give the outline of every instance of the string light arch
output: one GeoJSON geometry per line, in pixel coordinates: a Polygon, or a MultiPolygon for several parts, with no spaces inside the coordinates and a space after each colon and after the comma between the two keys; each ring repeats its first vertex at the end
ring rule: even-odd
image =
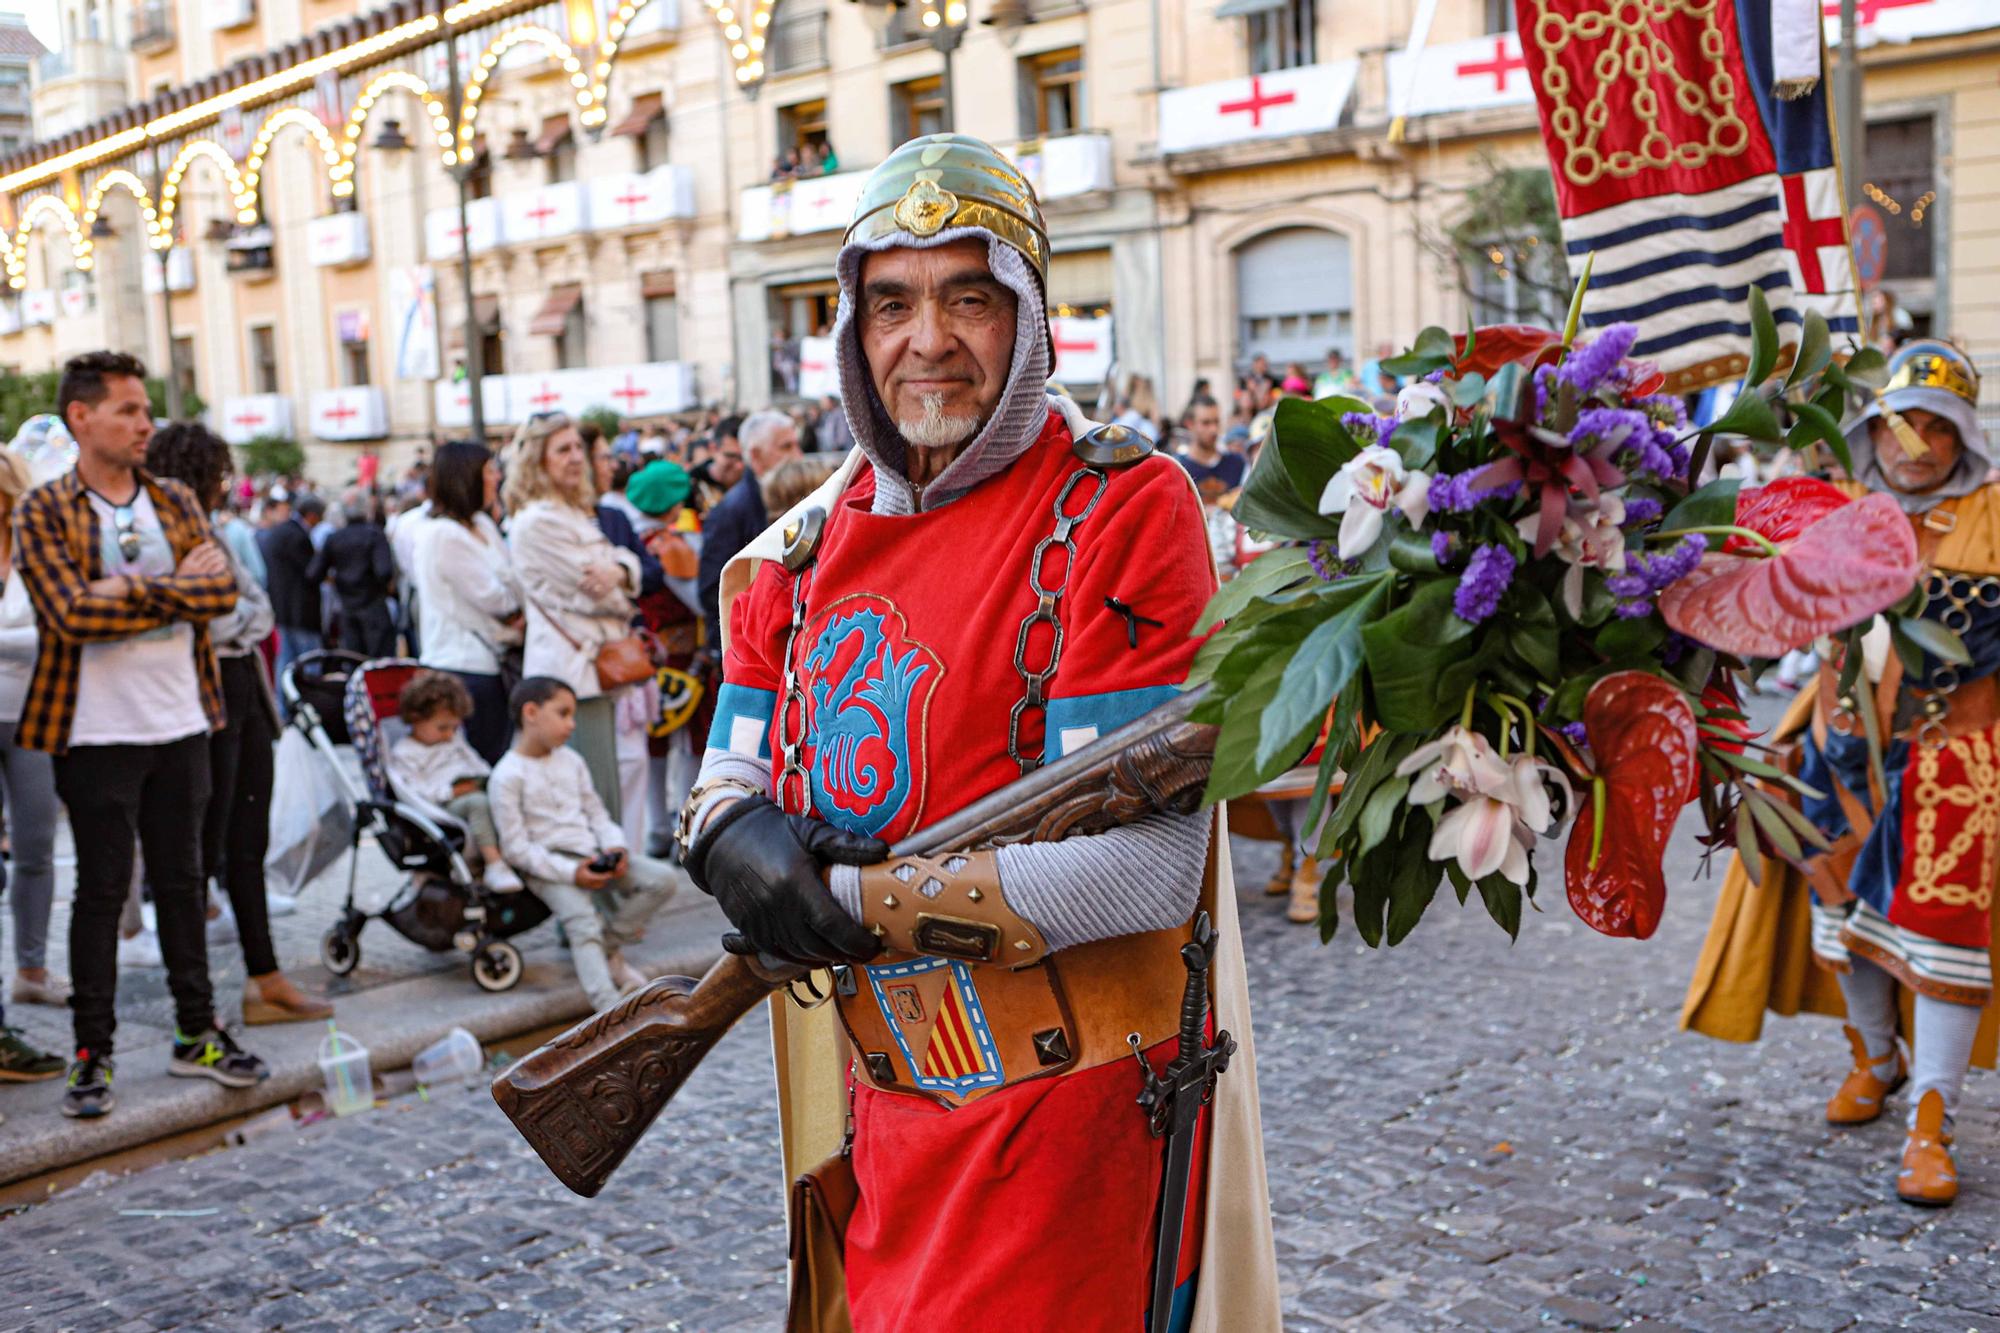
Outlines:
{"type": "Polygon", "coordinates": [[[240,211],[261,214],[261,179],[264,166],[277,133],[289,126],[295,125],[305,130],[312,139],[325,166],[330,189],[339,194],[337,173],[342,163],[341,150],[333,135],[317,116],[299,107],[285,107],[268,116],[254,140],[240,175],[241,191],[237,200],[240,211]]]}
{"type": "Polygon", "coordinates": [[[170,245],[174,218],[178,204],[181,182],[189,168],[197,158],[205,158],[215,163],[223,174],[224,183],[237,207],[237,221],[244,225],[254,224],[258,218],[251,203],[247,203],[242,174],[234,161],[220,145],[211,140],[197,139],[184,145],[166,173],[161,190],[159,239],[170,245]]]}
{"type": "Polygon", "coordinates": [[[27,279],[27,241],[44,215],[52,215],[64,228],[75,266],[83,272],[92,267],[83,232],[76,214],[69,204],[58,195],[45,194],[36,197],[25,206],[14,234],[7,248],[6,263],[8,286],[15,290],[25,289],[27,279]]]}
{"type": "Polygon", "coordinates": [[[577,103],[586,119],[597,106],[590,78],[585,74],[582,61],[567,42],[546,28],[535,25],[524,25],[503,32],[491,42],[478,59],[464,92],[464,103],[460,115],[456,153],[462,159],[470,160],[476,120],[484,88],[505,52],[524,42],[531,42],[543,48],[551,62],[560,65],[569,78],[577,103]]]}
{"type": "Polygon", "coordinates": [[[77,267],[86,271],[94,265],[94,251],[93,226],[101,214],[105,200],[113,189],[123,189],[134,198],[142,217],[147,244],[156,249],[161,247],[159,218],[156,206],[144,184],[134,173],[119,167],[105,173],[97,179],[87,199],[79,224],[81,236],[77,267]]]}
{"type": "Polygon", "coordinates": [[[335,170],[333,192],[336,197],[350,197],[354,191],[355,162],[366,122],[376,102],[387,92],[401,90],[417,97],[430,121],[443,164],[448,167],[456,163],[451,115],[445,104],[424,80],[406,71],[395,70],[382,73],[365,86],[348,114],[340,146],[341,160],[335,170]]]}

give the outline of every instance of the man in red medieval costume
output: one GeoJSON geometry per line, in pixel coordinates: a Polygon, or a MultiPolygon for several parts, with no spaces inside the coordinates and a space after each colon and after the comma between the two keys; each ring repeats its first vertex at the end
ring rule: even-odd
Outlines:
{"type": "Polygon", "coordinates": [[[777,1015],[779,1079],[790,1172],[843,1152],[858,1194],[843,1242],[846,1313],[861,1332],[963,1328],[1136,1331],[1148,1321],[1164,1155],[1135,1102],[1144,1084],[1127,1033],[1157,1068],[1173,1050],[1192,918],[1208,910],[1221,938],[1210,981],[1213,1022],[1242,1044],[1201,1127],[1171,1304],[1176,1329],[1276,1330],[1278,1298],[1228,857],[1212,813],[1153,815],[1101,834],[887,861],[887,846],[1171,699],[1198,646],[1190,632],[1215,585],[1198,498],[1185,472],[1126,430],[1094,426],[1045,388],[1052,360],[1046,306],[1047,238],[1034,192],[1009,160],[974,138],[937,134],[901,146],[870,177],[837,260],[840,393],[858,448],[835,478],[746,550],[724,578],[725,676],[703,769],[683,819],[690,871],[736,926],[729,948],[834,969],[832,1005],[777,1015]],[[926,933],[949,919],[956,938],[926,933]]]}
{"type": "Polygon", "coordinates": [[[1808,814],[1832,845],[1795,868],[1768,860],[1762,885],[1753,885],[1740,861],[1732,865],[1683,1015],[1683,1025],[1727,1039],[1755,1039],[1763,1010],[1844,1012],[1854,1065],[1827,1105],[1827,1121],[1848,1127],[1875,1121],[1898,1092],[1909,1098],[1908,1132],[1896,1183],[1899,1198],[1923,1206],[1948,1206],[1959,1192],[1950,1131],[1970,1062],[1993,1063],[1997,1016],[1993,998],[1994,896],[2000,865],[2000,486],[1989,482],[1993,455],[1977,415],[1979,374],[1958,349],[1930,340],[1906,346],[1891,360],[1889,386],[1849,432],[1857,490],[1891,493],[1910,517],[1927,571],[1925,617],[1958,635],[1971,656],[1965,665],[1924,656],[1921,673],[1907,669],[1879,626],[1852,689],[1842,693],[1840,663],[1828,664],[1779,730],[1799,742],[1808,814]],[[1880,737],[1882,767],[1870,765],[1870,732],[1880,737]]]}

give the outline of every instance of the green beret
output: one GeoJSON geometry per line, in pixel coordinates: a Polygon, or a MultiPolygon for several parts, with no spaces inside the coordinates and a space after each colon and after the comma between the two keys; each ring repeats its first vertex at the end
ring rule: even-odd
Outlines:
{"type": "Polygon", "coordinates": [[[666,460],[655,460],[633,474],[627,483],[625,495],[640,512],[659,518],[687,500],[692,490],[692,482],[686,470],[677,463],[666,460]]]}

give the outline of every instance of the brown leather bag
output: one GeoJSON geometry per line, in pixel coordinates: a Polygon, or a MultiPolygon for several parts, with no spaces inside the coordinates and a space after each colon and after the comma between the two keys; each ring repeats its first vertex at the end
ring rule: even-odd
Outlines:
{"type": "Polygon", "coordinates": [[[858,1203],[858,1184],[848,1152],[844,1149],[798,1177],[791,1190],[790,1247],[792,1274],[787,1333],[852,1333],[853,1327],[845,1290],[844,1235],[858,1203]]]}
{"type": "MultiPolygon", "coordinates": [[[[635,628],[624,637],[601,644],[594,657],[594,667],[600,691],[607,692],[651,678],[660,666],[665,665],[665,655],[654,636],[644,628],[635,628]]],[[[539,610],[550,625],[573,649],[581,650],[581,644],[563,626],[560,620],[539,606],[532,598],[527,598],[529,604],[539,610]]]]}

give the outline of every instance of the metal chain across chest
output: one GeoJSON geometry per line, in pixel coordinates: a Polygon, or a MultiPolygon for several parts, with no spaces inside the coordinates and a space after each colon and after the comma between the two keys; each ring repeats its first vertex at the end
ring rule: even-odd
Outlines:
{"type": "Polygon", "coordinates": [[[1031,755],[1024,752],[1021,741],[1022,722],[1032,713],[1047,715],[1048,688],[1060,665],[1065,635],[1058,611],[1076,560],[1075,529],[1092,514],[1108,485],[1108,473],[1096,467],[1083,467],[1071,475],[1054,502],[1054,529],[1037,544],[1030,560],[1029,585],[1037,600],[1035,608],[1024,618],[1018,630],[1013,666],[1023,681],[1024,693],[1011,709],[1008,733],[1008,753],[1024,775],[1044,764],[1048,747],[1046,730],[1039,750],[1031,755]],[[1046,663],[1037,669],[1027,661],[1031,637],[1039,624],[1049,626],[1051,639],[1046,663]],[[1088,479],[1093,484],[1080,510],[1071,511],[1072,498],[1088,479]],[[1061,548],[1062,564],[1052,579],[1047,578],[1050,551],[1061,548]]]}
{"type": "Polygon", "coordinates": [[[808,814],[812,812],[810,780],[802,758],[805,733],[805,696],[798,678],[797,653],[798,640],[806,619],[807,584],[813,567],[809,565],[794,572],[790,620],[784,649],[784,668],[777,726],[781,764],[777,780],[777,804],[789,814],[808,814]],[[790,801],[790,784],[795,778],[797,785],[797,804],[790,801]]]}
{"type": "MultiPolygon", "coordinates": [[[[1972,627],[1974,607],[1990,612],[2000,608],[2000,577],[1971,575],[1938,568],[1929,575],[1926,588],[1929,608],[1943,607],[1936,617],[1940,626],[1960,636],[1972,627]]],[[[1933,749],[1942,747],[1947,741],[1946,720],[1950,710],[1950,696],[1960,683],[1960,669],[1953,663],[1940,661],[1927,674],[1925,691],[1919,692],[1924,719],[1917,740],[1933,749]]]]}

